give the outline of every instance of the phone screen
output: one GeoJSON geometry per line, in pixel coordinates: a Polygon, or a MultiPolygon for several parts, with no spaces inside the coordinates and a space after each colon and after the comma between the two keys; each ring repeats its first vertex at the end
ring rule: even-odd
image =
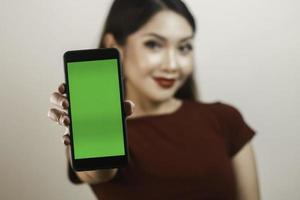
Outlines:
{"type": "Polygon", "coordinates": [[[121,156],[125,155],[125,147],[123,131],[122,114],[120,96],[121,95],[120,90],[118,67],[118,59],[106,59],[104,60],[97,60],[69,62],[67,63],[68,73],[68,85],[70,105],[69,113],[71,118],[73,143],[74,158],[79,159],[94,158],[116,156],[121,156]]]}

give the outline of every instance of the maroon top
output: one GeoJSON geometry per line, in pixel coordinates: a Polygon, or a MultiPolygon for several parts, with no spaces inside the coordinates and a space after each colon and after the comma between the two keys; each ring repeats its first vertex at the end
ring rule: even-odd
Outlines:
{"type": "Polygon", "coordinates": [[[127,120],[128,136],[130,159],[129,166],[119,170],[117,176],[110,182],[93,185],[91,187],[99,199],[107,200],[164,199],[187,199],[185,200],[197,199],[214,200],[212,199],[232,200],[236,199],[236,185],[230,158],[235,155],[252,137],[255,133],[244,121],[240,113],[233,107],[219,102],[210,104],[191,101],[184,101],[181,107],[173,113],[156,116],[146,116],[127,120]]]}

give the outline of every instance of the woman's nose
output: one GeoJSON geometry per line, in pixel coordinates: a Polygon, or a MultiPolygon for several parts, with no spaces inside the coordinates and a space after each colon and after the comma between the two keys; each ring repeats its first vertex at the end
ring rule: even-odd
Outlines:
{"type": "Polygon", "coordinates": [[[167,72],[176,72],[178,69],[178,65],[176,57],[176,52],[174,50],[171,50],[167,51],[165,55],[164,62],[162,64],[162,70],[166,71],[167,72]]]}

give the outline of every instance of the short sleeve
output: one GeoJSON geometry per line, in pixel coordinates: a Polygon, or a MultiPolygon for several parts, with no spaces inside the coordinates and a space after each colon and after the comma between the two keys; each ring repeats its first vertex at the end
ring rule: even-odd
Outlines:
{"type": "Polygon", "coordinates": [[[243,117],[239,111],[234,107],[230,105],[218,102],[218,103],[213,104],[213,110],[216,114],[217,120],[220,126],[220,130],[221,134],[223,137],[228,148],[228,153],[230,157],[233,157],[239,150],[252,139],[255,134],[255,131],[251,128],[248,125],[244,120],[243,117]]]}

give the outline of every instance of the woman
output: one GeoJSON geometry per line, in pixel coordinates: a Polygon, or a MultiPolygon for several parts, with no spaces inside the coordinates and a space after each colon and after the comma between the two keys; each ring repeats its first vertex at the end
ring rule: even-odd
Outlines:
{"type": "MultiPolygon", "coordinates": [[[[196,29],[194,19],[184,3],[179,0],[115,0],[109,13],[101,39],[100,47],[117,47],[121,54],[125,81],[126,99],[131,100],[135,105],[134,113],[131,112],[132,103],[126,102],[128,118],[127,122],[130,156],[131,160],[127,168],[80,172],[75,172],[69,167],[70,179],[75,183],[84,182],[90,184],[97,197],[103,199],[249,199],[254,200],[259,199],[255,161],[250,141],[255,133],[247,126],[239,112],[234,107],[221,103],[210,103],[197,102],[192,72],[194,63],[193,41],[196,29]]],[[[69,120],[66,111],[68,104],[64,94],[64,85],[59,86],[59,92],[52,93],[51,102],[60,107],[50,109],[49,117],[68,128],[69,120]]],[[[64,142],[68,147],[69,141],[68,130],[64,136],[64,142]]]]}

